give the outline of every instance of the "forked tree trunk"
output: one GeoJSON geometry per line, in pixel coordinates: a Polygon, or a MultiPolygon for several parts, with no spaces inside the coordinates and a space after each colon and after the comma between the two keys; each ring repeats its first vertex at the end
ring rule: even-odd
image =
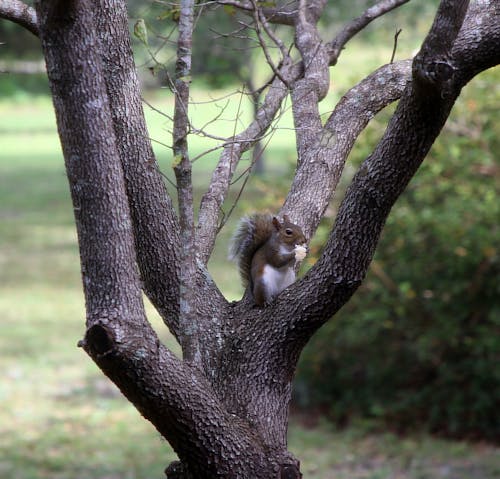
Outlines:
{"type": "MultiPolygon", "coordinates": [[[[288,411],[292,381],[299,355],[312,334],[348,300],[364,278],[388,212],[419,166],[445,122],[461,89],[475,74],[499,62],[500,28],[498,2],[484,2],[470,11],[459,34],[468,2],[442,0],[435,22],[410,72],[408,62],[381,68],[346,95],[324,126],[320,120],[317,105],[328,89],[328,64],[334,64],[341,49],[340,43],[322,44],[315,26],[325,2],[301,0],[295,20],[296,42],[303,64],[284,61],[254,122],[225,148],[211,184],[202,201],[196,237],[197,253],[189,279],[181,271],[182,232],[195,225],[180,225],[161,180],[147,135],[128,35],[125,2],[117,0],[37,0],[37,25],[23,17],[40,37],[44,51],[75,212],[87,314],[87,330],[81,346],[141,412],[171,444],[181,460],[167,468],[168,478],[294,479],[301,477],[299,462],[287,450],[288,411]],[[266,308],[256,308],[247,294],[240,302],[227,303],[210,278],[206,266],[215,239],[219,212],[238,159],[265,132],[289,90],[294,104],[298,155],[298,170],[284,208],[311,236],[327,204],[354,141],[374,113],[401,96],[400,103],[381,142],[361,167],[347,193],[322,256],[306,276],[285,291],[266,308]],[[159,340],[146,319],[141,292],[145,291],[184,350],[185,360],[177,359],[159,340]]],[[[265,12],[255,13],[265,31],[267,19],[290,24],[290,12],[265,12]]],[[[380,1],[386,9],[399,2],[380,1]]]]}

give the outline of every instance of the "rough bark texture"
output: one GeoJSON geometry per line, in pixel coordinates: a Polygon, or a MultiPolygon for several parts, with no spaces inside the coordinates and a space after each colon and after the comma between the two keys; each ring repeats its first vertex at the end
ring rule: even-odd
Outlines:
{"type": "Polygon", "coordinates": [[[128,17],[125,3],[118,0],[92,0],[93,7],[98,14],[93,17],[101,46],[100,50],[103,63],[103,73],[112,114],[116,143],[124,174],[128,200],[132,218],[136,256],[145,292],[158,311],[169,328],[176,337],[180,335],[178,322],[179,302],[179,224],[156,163],[144,118],[138,80],[133,58],[128,27],[128,17]]]}
{"type": "MultiPolygon", "coordinates": [[[[344,43],[372,19],[404,1],[383,1],[343,30],[334,41],[323,42],[316,27],[325,2],[303,0],[284,9],[258,9],[256,2],[221,2],[242,8],[257,22],[262,43],[267,39],[279,46],[284,61],[273,69],[274,77],[254,121],[242,133],[228,140],[200,207],[199,222],[195,231],[186,138],[188,90],[189,17],[180,31],[177,126],[173,149],[178,156],[181,212],[178,219],[158,172],[144,121],[128,33],[124,0],[37,0],[37,29],[44,50],[75,212],[80,248],[88,327],[81,346],[173,447],[181,460],[166,469],[169,478],[300,478],[299,462],[287,450],[287,430],[291,383],[299,354],[311,335],[347,301],[363,279],[390,209],[416,171],[440,131],[462,87],[477,73],[500,62],[500,27],[498,1],[475,2],[463,22],[468,5],[466,1],[443,0],[429,35],[414,60],[381,67],[344,96],[323,126],[317,104],[328,92],[329,66],[334,64],[344,43]],[[332,195],[354,141],[375,113],[394,100],[401,99],[380,143],[359,169],[346,195],[321,258],[304,278],[287,289],[269,307],[255,308],[247,295],[239,302],[227,303],[208,275],[206,265],[216,237],[221,207],[240,157],[266,132],[288,93],[292,97],[298,155],[297,172],[283,209],[312,236],[332,195]],[[184,348],[185,360],[178,359],[160,342],[145,317],[141,288],[146,292],[184,348]],[[302,60],[294,65],[268,25],[272,22],[288,24],[295,29],[295,43],[302,60]],[[189,275],[180,272],[189,263],[189,275]]],[[[186,0],[184,16],[192,15],[193,4],[186,0]]],[[[12,19],[21,23],[25,15],[19,10],[12,19]]]]}

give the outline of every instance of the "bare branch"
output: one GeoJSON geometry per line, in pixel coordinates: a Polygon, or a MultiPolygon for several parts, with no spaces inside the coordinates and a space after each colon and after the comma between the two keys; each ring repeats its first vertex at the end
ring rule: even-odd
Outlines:
{"type": "Polygon", "coordinates": [[[180,228],[181,228],[180,303],[181,344],[185,359],[189,361],[198,361],[200,357],[196,324],[195,306],[196,290],[195,286],[196,270],[196,254],[193,199],[192,168],[188,153],[187,138],[189,130],[188,110],[191,75],[192,38],[194,19],[194,0],[180,0],[180,16],[178,24],[179,33],[177,44],[177,56],[175,76],[175,102],[173,132],[174,169],[177,182],[180,228]]]}
{"type": "Polygon", "coordinates": [[[217,1],[216,3],[223,6],[230,6],[236,8],[236,9],[248,12],[252,14],[255,10],[254,5],[250,2],[242,2],[230,0],[225,0],[221,1],[217,1]]]}
{"type": "Polygon", "coordinates": [[[311,15],[308,9],[308,0],[300,0],[299,7],[299,12],[296,23],[295,43],[301,54],[304,71],[303,78],[297,80],[292,89],[291,93],[298,157],[299,165],[305,152],[316,139],[321,129],[321,120],[319,110],[319,103],[327,94],[329,87],[329,68],[327,51],[322,42],[314,20],[310,21],[311,15]]]}
{"type": "Polygon", "coordinates": [[[411,75],[411,61],[408,60],[381,67],[346,93],[337,105],[324,126],[318,132],[316,141],[305,151],[282,211],[289,214],[302,228],[307,237],[312,237],[336,188],[348,156],[357,138],[375,114],[400,97],[411,75]]]}
{"type": "MultiPolygon", "coordinates": [[[[252,123],[242,132],[229,140],[222,153],[217,166],[213,172],[209,188],[202,198],[200,206],[197,234],[197,240],[200,260],[206,265],[216,239],[218,219],[222,205],[225,200],[232,178],[242,154],[250,149],[264,134],[270,126],[288,93],[288,89],[279,78],[275,78],[270,86],[267,94],[252,123]]],[[[291,82],[301,74],[301,65],[287,65],[281,66],[281,74],[286,80],[291,82]]]]}
{"type": "MultiPolygon", "coordinates": [[[[244,176],[244,180],[235,198],[235,199],[228,212],[224,212],[219,225],[218,230],[219,231],[223,228],[230,217],[242,195],[253,169],[257,163],[260,159],[272,138],[273,134],[276,130],[273,130],[269,136],[266,143],[259,151],[259,155],[253,155],[251,163],[248,168],[245,169],[235,180],[231,182],[231,186],[239,181],[244,176]]],[[[258,137],[257,141],[261,141],[263,139],[258,137]]]]}
{"type": "MultiPolygon", "coordinates": [[[[282,62],[289,57],[289,51],[279,37],[276,36],[270,27],[268,22],[266,18],[261,9],[256,7],[258,14],[258,19],[262,25],[266,33],[273,42],[277,45],[281,52],[282,58],[282,62]]],[[[257,4],[254,2],[255,6],[257,4]]]]}
{"type": "Polygon", "coordinates": [[[9,20],[22,26],[28,30],[36,36],[38,36],[39,32],[37,22],[37,15],[35,9],[20,0],[3,0],[0,4],[0,17],[9,20]]]}
{"type": "Polygon", "coordinates": [[[335,65],[342,49],[349,40],[363,29],[370,23],[377,18],[398,7],[408,2],[410,0],[382,0],[368,9],[361,15],[345,26],[341,32],[330,42],[327,45],[330,57],[330,65],[335,65]]]}
{"type": "MultiPolygon", "coordinates": [[[[293,26],[295,22],[295,18],[298,11],[296,0],[289,3],[289,4],[275,8],[265,7],[261,9],[268,22],[274,24],[280,24],[293,26]]],[[[240,2],[235,0],[217,0],[216,3],[220,5],[225,5],[234,7],[245,13],[250,14],[255,10],[251,1],[244,1],[240,2]]]]}
{"type": "MultiPolygon", "coordinates": [[[[284,79],[279,70],[274,63],[272,59],[267,45],[262,34],[261,25],[261,15],[259,12],[259,8],[256,1],[252,0],[253,8],[254,6],[253,16],[255,24],[255,29],[260,45],[265,57],[268,64],[271,68],[274,74],[288,87],[287,80],[284,79]]],[[[283,60],[285,62],[288,57],[286,50],[283,52],[284,48],[283,44],[277,40],[275,36],[272,36],[273,40],[279,45],[283,55],[283,60]]]]}

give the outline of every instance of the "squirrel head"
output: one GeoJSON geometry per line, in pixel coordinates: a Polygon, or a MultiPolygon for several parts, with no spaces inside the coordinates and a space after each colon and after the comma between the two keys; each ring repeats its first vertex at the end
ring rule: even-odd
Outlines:
{"type": "Polygon", "coordinates": [[[287,215],[283,215],[283,222],[280,222],[278,218],[273,217],[272,222],[275,229],[275,233],[278,237],[280,243],[285,244],[290,246],[301,245],[306,243],[306,239],[300,227],[296,224],[292,223],[287,215]]]}

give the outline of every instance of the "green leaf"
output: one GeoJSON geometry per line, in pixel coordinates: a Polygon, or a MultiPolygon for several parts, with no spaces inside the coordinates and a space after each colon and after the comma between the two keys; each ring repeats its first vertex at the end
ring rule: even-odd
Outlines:
{"type": "Polygon", "coordinates": [[[148,37],[146,24],[144,20],[145,19],[138,19],[135,24],[134,27],[134,36],[140,40],[145,46],[148,46],[148,37]]]}

